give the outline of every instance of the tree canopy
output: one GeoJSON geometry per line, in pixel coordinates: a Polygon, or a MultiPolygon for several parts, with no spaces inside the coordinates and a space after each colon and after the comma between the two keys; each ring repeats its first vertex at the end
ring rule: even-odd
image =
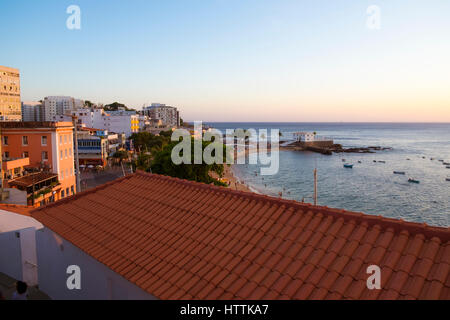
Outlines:
{"type": "Polygon", "coordinates": [[[136,110],[132,109],[129,108],[125,105],[121,103],[115,102],[104,106],[104,110],[107,111],[118,111],[120,107],[127,111],[134,111],[136,110]]]}
{"type": "MultiPolygon", "coordinates": [[[[172,150],[179,142],[171,142],[155,155],[151,165],[151,172],[193,181],[206,183],[209,184],[213,183],[216,185],[225,186],[227,185],[223,182],[210,176],[210,172],[216,172],[221,177],[224,171],[224,165],[215,163],[211,164],[207,164],[203,159],[202,164],[184,164],[184,163],[177,165],[172,161],[172,150]]],[[[194,159],[194,139],[191,137],[191,159],[194,159]]],[[[211,142],[202,141],[202,152],[211,142]]],[[[226,155],[226,149],[223,144],[223,163],[225,163],[226,155]]]]}

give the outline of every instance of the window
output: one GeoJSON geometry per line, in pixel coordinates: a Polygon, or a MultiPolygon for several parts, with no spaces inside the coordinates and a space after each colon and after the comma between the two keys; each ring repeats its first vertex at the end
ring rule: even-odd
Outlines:
{"type": "Polygon", "coordinates": [[[60,160],[63,160],[63,152],[61,149],[60,154],[60,160]]]}
{"type": "Polygon", "coordinates": [[[68,156],[68,152],[66,148],[65,150],[65,156],[66,160],[68,156]]]}
{"type": "Polygon", "coordinates": [[[28,144],[28,136],[22,136],[22,145],[27,146],[28,144]]]}
{"type": "Polygon", "coordinates": [[[3,136],[3,143],[4,145],[8,145],[8,136],[3,136]]]}
{"type": "Polygon", "coordinates": [[[66,192],[65,192],[67,196],[71,195],[69,193],[69,188],[66,188],[66,192]]]}
{"type": "Polygon", "coordinates": [[[63,189],[61,192],[61,198],[64,198],[65,196],[65,192],[63,189]]]}
{"type": "Polygon", "coordinates": [[[69,156],[72,157],[73,156],[72,152],[72,148],[69,148],[69,156]]]}
{"type": "Polygon", "coordinates": [[[43,151],[42,154],[42,161],[48,161],[48,152],[47,151],[43,151]]]}
{"type": "Polygon", "coordinates": [[[46,146],[47,144],[47,136],[42,136],[41,139],[41,144],[42,146],[46,146]]]}
{"type": "Polygon", "coordinates": [[[28,158],[29,156],[29,155],[28,151],[24,151],[23,154],[23,158],[28,158]]]}
{"type": "Polygon", "coordinates": [[[71,189],[71,194],[74,195],[75,194],[74,190],[74,186],[72,184],[71,189]]]}
{"type": "Polygon", "coordinates": [[[62,170],[60,174],[61,176],[61,180],[65,179],[64,178],[64,171],[62,170]]]}
{"type": "Polygon", "coordinates": [[[4,152],[4,156],[7,160],[9,157],[9,152],[7,151],[4,152]]]}

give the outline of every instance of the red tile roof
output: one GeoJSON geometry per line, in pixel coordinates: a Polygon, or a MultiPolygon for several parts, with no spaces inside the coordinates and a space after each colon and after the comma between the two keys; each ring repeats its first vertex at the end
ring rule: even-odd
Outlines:
{"type": "Polygon", "coordinates": [[[397,220],[311,205],[156,175],[138,172],[31,212],[34,218],[125,278],[158,298],[165,299],[434,299],[450,299],[450,228],[441,228],[397,220]],[[382,290],[369,290],[366,286],[368,265],[380,265],[382,290]]]}
{"type": "Polygon", "coordinates": [[[34,208],[34,207],[24,205],[6,204],[0,203],[0,210],[2,210],[12,212],[26,216],[31,216],[30,213],[34,208]]]}

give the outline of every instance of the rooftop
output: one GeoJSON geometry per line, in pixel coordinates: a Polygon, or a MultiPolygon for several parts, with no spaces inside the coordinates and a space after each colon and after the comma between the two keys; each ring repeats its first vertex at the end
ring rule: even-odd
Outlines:
{"type": "Polygon", "coordinates": [[[8,204],[0,203],[0,210],[8,211],[26,216],[30,216],[30,211],[35,208],[28,206],[24,205],[8,204]]]}
{"type": "Polygon", "coordinates": [[[32,227],[38,229],[44,228],[41,223],[29,216],[29,209],[24,206],[21,208],[16,208],[11,205],[0,204],[0,233],[14,231],[32,227]]]}
{"type": "Polygon", "coordinates": [[[73,126],[72,122],[49,122],[51,121],[43,122],[38,122],[34,121],[26,122],[10,121],[12,122],[0,122],[0,127],[3,129],[21,129],[25,128],[29,129],[44,128],[52,128],[69,127],[73,127],[73,126]]]}
{"type": "Polygon", "coordinates": [[[44,225],[128,280],[159,299],[427,299],[450,299],[450,228],[442,228],[306,204],[141,172],[138,172],[33,211],[32,216],[44,225]],[[374,264],[381,268],[381,290],[367,290],[367,267],[374,264]]]}
{"type": "Polygon", "coordinates": [[[25,176],[11,180],[7,183],[11,186],[28,187],[30,187],[34,185],[32,184],[37,184],[44,181],[58,177],[58,174],[43,171],[41,172],[35,173],[31,173],[25,176]]]}

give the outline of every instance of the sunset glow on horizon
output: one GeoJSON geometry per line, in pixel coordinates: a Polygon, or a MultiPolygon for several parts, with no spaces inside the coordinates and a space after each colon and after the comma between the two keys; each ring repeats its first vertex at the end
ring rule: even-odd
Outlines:
{"type": "Polygon", "coordinates": [[[67,95],[104,104],[118,101],[138,110],[153,101],[183,107],[183,116],[185,120],[263,122],[450,122],[450,1],[388,0],[361,1],[237,0],[148,1],[137,0],[131,5],[122,1],[75,1],[81,9],[81,30],[66,29],[67,8],[73,1],[29,1],[0,3],[0,25],[5,32],[2,36],[8,50],[0,50],[0,64],[19,69],[21,74],[21,101],[40,100],[49,95],[67,95]],[[373,4],[380,8],[380,30],[373,30],[367,27],[367,8],[373,4]]]}

